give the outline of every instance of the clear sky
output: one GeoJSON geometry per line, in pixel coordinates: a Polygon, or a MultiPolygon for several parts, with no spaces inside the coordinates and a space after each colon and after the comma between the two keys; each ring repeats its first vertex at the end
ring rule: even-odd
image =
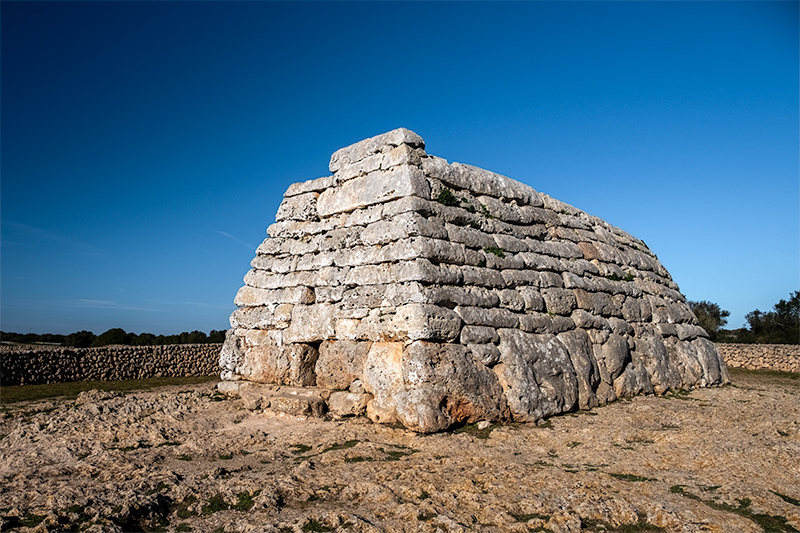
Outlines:
{"type": "Polygon", "coordinates": [[[112,327],[159,334],[227,328],[233,298],[289,183],[324,176],[333,150],[403,125],[424,137],[428,153],[500,172],[599,217],[646,241],[690,300],[711,300],[731,312],[729,327],[742,327],[747,311],[765,310],[800,287],[798,2],[445,2],[441,3],[115,2],[16,2],[0,2],[1,36],[1,329],[25,333],[67,333],[85,328],[98,334],[112,327]]]}

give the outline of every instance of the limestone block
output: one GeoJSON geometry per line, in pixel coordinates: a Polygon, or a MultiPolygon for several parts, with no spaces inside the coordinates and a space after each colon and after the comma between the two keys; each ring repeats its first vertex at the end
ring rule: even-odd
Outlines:
{"type": "Polygon", "coordinates": [[[606,342],[601,346],[599,350],[595,350],[595,356],[600,366],[605,369],[612,380],[621,375],[625,367],[631,361],[630,353],[627,341],[621,336],[617,334],[611,334],[606,342]]]}
{"type": "Polygon", "coordinates": [[[384,301],[386,288],[392,285],[380,284],[373,285],[357,285],[353,288],[345,291],[341,299],[340,309],[357,308],[373,308],[382,307],[382,302],[384,301]]]}
{"type": "Polygon", "coordinates": [[[482,287],[440,286],[432,286],[425,288],[424,293],[428,302],[450,308],[457,305],[466,306],[473,306],[489,308],[495,307],[500,304],[500,299],[497,293],[491,290],[482,287]]]}
{"type": "Polygon", "coordinates": [[[497,245],[493,237],[481,231],[468,226],[462,226],[446,223],[445,226],[447,234],[446,237],[450,242],[461,243],[468,247],[482,250],[497,245]]]}
{"type": "Polygon", "coordinates": [[[500,337],[499,349],[501,354],[500,362],[493,369],[501,384],[510,409],[515,420],[524,421],[535,421],[554,414],[575,409],[578,399],[578,384],[568,351],[554,335],[537,335],[514,329],[499,329],[498,333],[500,337]]]}
{"type": "Polygon", "coordinates": [[[459,285],[463,283],[467,283],[464,277],[467,267],[461,268],[451,268],[447,265],[434,265],[427,259],[422,258],[412,261],[404,261],[393,264],[389,267],[390,279],[396,282],[407,282],[418,281],[432,284],[451,285],[459,285]]]}
{"type": "Polygon", "coordinates": [[[399,337],[414,340],[435,340],[448,342],[457,339],[460,333],[462,322],[460,315],[446,308],[430,304],[408,304],[397,308],[393,322],[393,326],[399,337]]]}
{"type": "Polygon", "coordinates": [[[584,331],[574,330],[560,333],[556,337],[566,348],[575,372],[578,385],[578,408],[583,409],[595,408],[599,403],[594,391],[600,383],[600,375],[589,337],[584,331]]]}
{"type": "Polygon", "coordinates": [[[315,370],[317,386],[330,389],[347,389],[351,383],[361,377],[365,363],[367,354],[372,344],[371,342],[363,342],[343,340],[322,341],[319,350],[319,356],[316,362],[315,370]]]}
{"type": "Polygon", "coordinates": [[[221,379],[225,380],[238,379],[240,377],[237,371],[242,365],[245,357],[243,349],[243,340],[236,334],[234,329],[229,329],[226,333],[224,344],[220,352],[220,359],[219,364],[221,372],[221,379]]]}
{"type": "Polygon", "coordinates": [[[424,148],[425,145],[423,140],[420,136],[413,132],[404,128],[399,128],[389,132],[370,138],[363,140],[344,148],[337,150],[332,156],[329,166],[330,172],[335,172],[344,167],[360,161],[373,154],[381,152],[384,147],[395,147],[404,144],[416,148],[424,148]]]}
{"type": "Polygon", "coordinates": [[[478,266],[471,266],[467,265],[460,269],[464,285],[474,285],[482,287],[501,288],[507,285],[505,278],[505,272],[499,272],[495,270],[478,266]]]}
{"type": "Polygon", "coordinates": [[[680,374],[675,366],[671,362],[668,356],[666,347],[661,338],[652,328],[647,328],[637,334],[635,350],[636,355],[643,363],[647,371],[648,376],[656,394],[663,394],[670,389],[680,387],[682,383],[680,374]]]}
{"type": "Polygon", "coordinates": [[[546,309],[550,313],[558,315],[569,315],[577,307],[577,303],[575,295],[572,290],[557,288],[547,288],[542,290],[542,296],[545,302],[546,309]]]}
{"type": "Polygon", "coordinates": [[[618,318],[611,317],[607,319],[608,324],[612,331],[612,332],[622,336],[634,336],[634,328],[630,324],[623,320],[618,318]]]}
{"type": "Polygon", "coordinates": [[[527,286],[538,287],[541,285],[542,279],[541,273],[531,269],[532,270],[505,270],[499,274],[504,283],[498,286],[514,287],[527,286]]]}
{"type": "Polygon", "coordinates": [[[488,309],[479,307],[461,306],[456,306],[455,311],[461,318],[466,325],[473,325],[486,326],[496,328],[515,328],[519,323],[519,316],[506,309],[500,308],[492,308],[488,309]]]}
{"type": "Polygon", "coordinates": [[[500,352],[498,348],[495,344],[490,343],[488,344],[469,344],[467,345],[474,357],[487,367],[491,367],[498,363],[500,359],[500,352]]]}
{"type": "Polygon", "coordinates": [[[323,415],[326,409],[325,402],[320,398],[309,395],[293,395],[288,394],[284,395],[276,395],[271,397],[269,407],[272,410],[296,416],[314,416],[318,417],[323,415]]]}
{"type": "Polygon", "coordinates": [[[299,286],[286,289],[271,290],[254,288],[245,285],[239,289],[233,303],[240,307],[248,307],[261,306],[282,303],[293,303],[310,304],[315,301],[315,296],[314,291],[306,287],[299,286]]]}
{"type": "Polygon", "coordinates": [[[615,316],[622,317],[622,308],[612,300],[611,296],[605,293],[594,293],[579,289],[575,289],[573,292],[576,298],[577,306],[594,314],[606,317],[615,316]]]}
{"type": "Polygon", "coordinates": [[[380,306],[398,307],[405,304],[416,303],[440,303],[430,299],[426,292],[426,287],[418,282],[411,282],[407,283],[393,283],[386,286],[384,292],[384,298],[380,306]]]}
{"type": "Polygon", "coordinates": [[[593,328],[598,329],[612,329],[607,319],[593,314],[583,309],[577,309],[572,312],[571,318],[577,327],[583,329],[593,328]]]}
{"type": "Polygon", "coordinates": [[[335,180],[333,176],[327,176],[319,178],[291,184],[284,194],[284,197],[290,197],[313,192],[321,192],[335,185],[335,180]]]}
{"type": "Polygon", "coordinates": [[[525,302],[519,291],[510,289],[506,289],[499,291],[500,303],[501,306],[515,312],[519,312],[525,310],[525,302]]]}
{"type": "Polygon", "coordinates": [[[496,234],[493,237],[497,247],[501,249],[505,252],[525,252],[529,251],[527,241],[510,235],[496,234]]]}
{"type": "Polygon", "coordinates": [[[335,337],[334,320],[334,308],[331,304],[320,303],[312,305],[297,305],[293,307],[290,326],[284,331],[283,339],[285,343],[315,342],[335,337]]]}
{"type": "Polygon", "coordinates": [[[460,335],[460,343],[464,345],[477,344],[496,343],[500,341],[495,328],[484,326],[469,325],[462,328],[460,335]]]}
{"type": "Polygon", "coordinates": [[[623,304],[622,309],[622,315],[625,320],[629,322],[650,322],[652,315],[650,304],[647,299],[639,298],[627,298],[623,304]]]}
{"type": "Polygon", "coordinates": [[[567,269],[566,268],[563,261],[552,256],[530,252],[520,252],[518,255],[523,262],[525,267],[526,268],[539,271],[546,270],[560,273],[567,269]]]}
{"type": "Polygon", "coordinates": [[[240,343],[243,355],[241,362],[237,366],[236,371],[243,379],[259,383],[283,383],[288,384],[308,378],[309,366],[313,378],[313,365],[316,359],[316,350],[307,345],[299,346],[295,349],[289,349],[283,345],[281,332],[273,330],[257,330],[237,329],[235,333],[241,337],[240,343]],[[293,369],[289,367],[293,362],[297,367],[293,369]]]}
{"type": "Polygon", "coordinates": [[[507,418],[509,413],[498,381],[492,372],[476,359],[468,348],[457,344],[443,344],[419,341],[411,343],[406,349],[402,361],[403,376],[407,391],[396,396],[398,416],[405,426],[423,432],[440,431],[454,422],[473,423],[483,419],[496,420],[507,418]]]}
{"type": "Polygon", "coordinates": [[[230,318],[230,324],[232,328],[261,329],[266,329],[276,324],[274,313],[275,305],[268,307],[261,306],[241,308],[234,311],[230,318]]]}
{"type": "Polygon", "coordinates": [[[307,193],[294,196],[285,197],[278,209],[276,216],[276,221],[290,220],[307,221],[318,219],[316,206],[319,193],[315,192],[307,192],[307,193]]]}
{"type": "Polygon", "coordinates": [[[378,285],[391,283],[393,279],[391,270],[381,265],[362,265],[351,268],[344,280],[344,284],[349,286],[372,285],[378,285]]]}
{"type": "Polygon", "coordinates": [[[328,252],[322,252],[320,253],[315,253],[302,255],[297,258],[297,261],[294,266],[294,269],[298,271],[303,271],[316,270],[334,265],[334,253],[328,252]]]}
{"type": "Polygon", "coordinates": [[[379,171],[346,182],[335,188],[328,189],[322,193],[317,201],[317,210],[320,217],[326,217],[339,213],[349,212],[359,208],[381,203],[407,196],[417,196],[424,199],[430,199],[430,188],[421,171],[415,167],[404,166],[385,172],[379,171]]]}
{"type": "Polygon", "coordinates": [[[523,300],[525,310],[530,311],[544,311],[544,300],[541,295],[540,290],[534,286],[518,286],[516,290],[523,300]]]}
{"type": "Polygon", "coordinates": [[[337,417],[354,416],[359,416],[365,413],[368,402],[372,399],[372,395],[365,393],[355,393],[347,391],[337,391],[332,393],[327,403],[330,413],[337,417]]]}
{"type": "Polygon", "coordinates": [[[367,416],[375,422],[392,423],[397,421],[397,411],[393,396],[398,392],[403,390],[403,371],[402,367],[403,349],[403,342],[375,342],[371,346],[366,358],[362,379],[365,390],[374,396],[367,404],[367,416]]]}
{"type": "Polygon", "coordinates": [[[272,238],[287,238],[294,239],[307,237],[330,231],[341,225],[341,219],[337,217],[331,217],[318,221],[305,221],[285,220],[276,222],[268,226],[267,231],[268,236],[272,238]]]}
{"type": "Polygon", "coordinates": [[[368,225],[361,233],[361,241],[366,245],[370,246],[387,243],[416,236],[422,236],[440,239],[446,239],[448,234],[442,221],[437,219],[428,219],[415,212],[410,212],[401,214],[389,219],[376,221],[368,225]]]}
{"type": "Polygon", "coordinates": [[[538,193],[530,187],[510,178],[476,167],[455,162],[449,165],[442,158],[428,157],[423,160],[423,169],[427,175],[437,178],[450,187],[469,190],[474,194],[491,196],[497,198],[516,199],[523,205],[539,206],[543,205],[538,193]]]}
{"type": "Polygon", "coordinates": [[[357,162],[352,163],[341,168],[337,171],[335,176],[339,182],[344,181],[376,171],[383,170],[387,170],[397,166],[406,164],[415,166],[419,166],[421,162],[421,158],[425,156],[424,150],[412,148],[408,145],[402,144],[395,147],[384,147],[381,152],[368,156],[357,162]]]}

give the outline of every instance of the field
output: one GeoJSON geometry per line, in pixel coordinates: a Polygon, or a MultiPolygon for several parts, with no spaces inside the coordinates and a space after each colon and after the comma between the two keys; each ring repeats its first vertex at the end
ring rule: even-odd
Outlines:
{"type": "Polygon", "coordinates": [[[797,374],[733,371],[733,385],[622,400],[594,410],[554,417],[539,426],[520,424],[463,427],[443,434],[423,435],[358,419],[332,420],[306,419],[244,409],[240,401],[216,394],[213,381],[156,383],[153,389],[120,391],[105,383],[106,390],[49,390],[65,397],[45,398],[47,390],[4,388],[0,436],[0,510],[3,531],[196,531],[200,532],[417,531],[547,531],[556,532],[603,531],[727,532],[800,531],[800,381],[797,374]]]}

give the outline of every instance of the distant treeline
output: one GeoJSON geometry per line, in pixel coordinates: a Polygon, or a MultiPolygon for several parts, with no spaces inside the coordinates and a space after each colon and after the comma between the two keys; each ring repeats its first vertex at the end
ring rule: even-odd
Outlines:
{"type": "Polygon", "coordinates": [[[54,334],[36,334],[32,333],[24,334],[0,331],[0,342],[7,344],[45,344],[75,347],[95,347],[111,345],[124,345],[139,346],[185,344],[200,344],[223,343],[225,338],[225,330],[211,330],[209,334],[199,331],[185,332],[174,335],[156,335],[149,333],[129,333],[120,328],[112,328],[99,335],[83,330],[66,335],[54,334]]]}

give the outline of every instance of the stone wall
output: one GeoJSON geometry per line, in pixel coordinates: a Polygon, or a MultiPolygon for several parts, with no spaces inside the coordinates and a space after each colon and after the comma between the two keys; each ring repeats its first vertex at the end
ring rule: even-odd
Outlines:
{"type": "Polygon", "coordinates": [[[218,360],[221,344],[189,344],[185,345],[143,346],[111,346],[92,348],[47,347],[27,345],[23,346],[0,346],[0,385],[34,384],[91,380],[107,381],[159,377],[178,377],[200,375],[211,375],[219,373],[218,360]]]}
{"type": "Polygon", "coordinates": [[[769,344],[716,343],[717,349],[728,367],[751,369],[767,369],[788,372],[800,372],[800,345],[769,344]]]}
{"type": "Polygon", "coordinates": [[[330,160],[331,175],[290,186],[235,298],[237,307],[220,358],[222,378],[230,383],[248,382],[341,391],[375,422],[400,423],[418,432],[438,431],[454,424],[488,420],[535,421],[561,412],[590,408],[626,396],[728,382],[726,367],[665,268],[644,242],[603,221],[510,178],[469,165],[449,162],[426,153],[421,136],[401,128],[336,151],[330,160]]]}

